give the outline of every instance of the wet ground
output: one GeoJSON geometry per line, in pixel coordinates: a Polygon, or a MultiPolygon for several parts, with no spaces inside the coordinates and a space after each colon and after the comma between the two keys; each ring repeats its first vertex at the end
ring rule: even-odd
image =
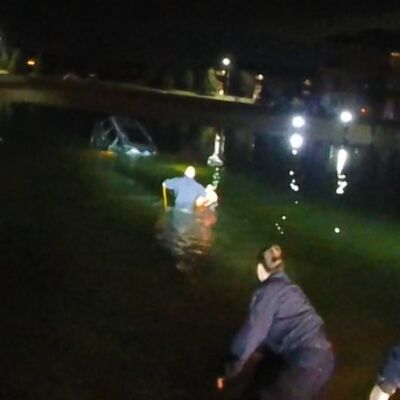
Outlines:
{"type": "MultiPolygon", "coordinates": [[[[219,179],[220,204],[214,216],[206,215],[189,221],[163,212],[160,185],[163,179],[182,173],[188,160],[180,156],[163,154],[153,159],[135,160],[87,149],[88,131],[92,123],[72,114],[43,113],[16,114],[2,129],[4,140],[0,144],[0,178],[2,183],[0,231],[2,300],[0,309],[3,328],[1,333],[3,398],[28,399],[208,399],[214,396],[214,379],[220,371],[231,338],[244,317],[251,292],[255,288],[254,259],[258,249],[266,243],[277,242],[283,245],[289,274],[301,285],[325,320],[337,356],[337,369],[328,389],[327,400],[366,398],[387,349],[399,334],[400,227],[396,217],[346,202],[328,201],[322,196],[302,196],[298,191],[275,189],[267,175],[221,169],[219,179]]],[[[216,170],[198,163],[198,180],[206,185],[216,178],[216,170]]],[[[296,163],[285,168],[286,186],[293,182],[289,171],[298,172],[296,163]]]]}

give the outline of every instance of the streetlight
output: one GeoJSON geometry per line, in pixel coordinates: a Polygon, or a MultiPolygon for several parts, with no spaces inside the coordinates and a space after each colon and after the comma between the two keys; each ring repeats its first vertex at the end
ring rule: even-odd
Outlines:
{"type": "Polygon", "coordinates": [[[224,67],[226,71],[225,76],[225,82],[224,93],[228,95],[230,83],[230,75],[232,63],[232,61],[229,57],[225,57],[223,58],[222,58],[221,62],[224,67]]]}
{"type": "Polygon", "coordinates": [[[340,118],[343,123],[346,124],[350,123],[353,119],[353,116],[351,112],[347,110],[343,110],[340,115],[340,118]]]}
{"type": "Polygon", "coordinates": [[[225,67],[229,67],[231,64],[231,59],[227,57],[225,57],[222,59],[222,63],[225,67]]]}
{"type": "Polygon", "coordinates": [[[28,66],[33,67],[36,65],[36,60],[34,59],[28,59],[26,63],[28,66]]]}

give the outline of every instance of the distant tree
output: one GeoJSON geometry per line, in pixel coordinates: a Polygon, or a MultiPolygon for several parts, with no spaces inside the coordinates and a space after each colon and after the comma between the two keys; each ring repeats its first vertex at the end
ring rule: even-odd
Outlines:
{"type": "Polygon", "coordinates": [[[20,70],[21,57],[21,53],[19,49],[14,49],[9,60],[8,66],[7,67],[8,71],[12,74],[15,74],[19,72],[20,70]]]}
{"type": "Polygon", "coordinates": [[[175,85],[175,82],[174,77],[170,72],[166,72],[168,73],[165,73],[162,79],[161,86],[163,89],[168,90],[174,89],[175,85]]]}
{"type": "Polygon", "coordinates": [[[9,56],[7,51],[4,47],[1,52],[0,59],[0,69],[6,70],[8,68],[9,60],[9,56]]]}
{"type": "Polygon", "coordinates": [[[183,85],[182,85],[184,90],[193,91],[194,87],[194,75],[192,70],[190,69],[186,69],[183,73],[183,77],[182,81],[183,85]]]}
{"type": "Polygon", "coordinates": [[[42,73],[43,63],[42,58],[41,56],[37,56],[35,59],[36,63],[32,70],[31,75],[34,76],[38,76],[42,73]]]}
{"type": "Polygon", "coordinates": [[[202,80],[201,78],[200,92],[207,95],[214,95],[217,93],[219,86],[219,82],[216,76],[214,68],[209,68],[203,75],[202,80]]]}
{"type": "Polygon", "coordinates": [[[241,71],[239,75],[239,85],[240,95],[246,97],[250,98],[253,96],[255,85],[256,84],[255,77],[251,74],[247,72],[243,71],[241,71]]]}
{"type": "Polygon", "coordinates": [[[154,70],[150,68],[146,68],[144,71],[142,76],[143,84],[149,86],[153,86],[156,78],[155,75],[156,75],[154,70]]]}
{"type": "Polygon", "coordinates": [[[232,94],[243,97],[251,98],[253,94],[255,86],[255,79],[253,75],[245,71],[238,71],[232,75],[231,80],[231,90],[232,94]]]}

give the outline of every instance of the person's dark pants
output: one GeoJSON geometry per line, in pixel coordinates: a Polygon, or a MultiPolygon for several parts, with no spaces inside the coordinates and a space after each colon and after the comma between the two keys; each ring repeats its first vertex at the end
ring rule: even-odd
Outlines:
{"type": "Polygon", "coordinates": [[[258,367],[255,378],[255,383],[244,397],[244,399],[271,400],[305,400],[316,399],[320,400],[322,390],[332,375],[334,367],[334,358],[332,352],[329,348],[322,349],[318,348],[299,349],[287,362],[278,357],[270,354],[265,357],[258,367]]]}

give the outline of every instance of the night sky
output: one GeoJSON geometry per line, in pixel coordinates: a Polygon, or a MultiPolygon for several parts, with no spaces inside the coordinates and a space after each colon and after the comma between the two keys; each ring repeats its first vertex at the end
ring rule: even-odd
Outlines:
{"type": "Polygon", "coordinates": [[[145,64],[170,64],[209,65],[223,53],[233,54],[239,64],[260,67],[268,57],[278,57],[281,52],[290,52],[301,58],[302,49],[326,36],[343,32],[355,32],[371,28],[400,29],[400,5],[395,2],[374,1],[364,0],[362,7],[356,2],[338,0],[332,1],[300,1],[280,0],[256,2],[252,1],[152,1],[130,1],[86,2],[54,0],[50,1],[13,1],[0,6],[0,28],[9,43],[29,52],[42,52],[55,55],[63,60],[93,64],[112,61],[121,62],[127,61],[145,64]]]}

